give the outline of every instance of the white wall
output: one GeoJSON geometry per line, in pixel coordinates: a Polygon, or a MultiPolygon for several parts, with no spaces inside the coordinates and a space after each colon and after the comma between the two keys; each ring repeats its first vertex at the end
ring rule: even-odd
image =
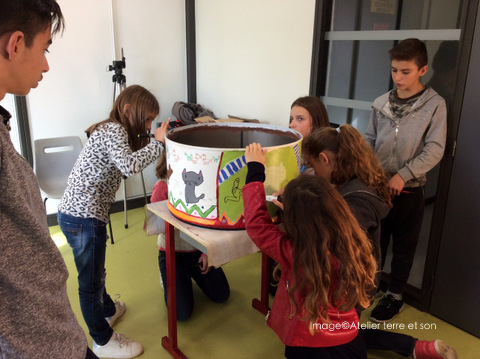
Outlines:
{"type": "MultiPolygon", "coordinates": [[[[127,84],[140,84],[152,91],[159,100],[161,108],[159,120],[164,121],[170,116],[174,101],[187,101],[186,82],[185,9],[183,0],[58,0],[66,19],[66,29],[63,36],[54,38],[48,58],[51,69],[37,88],[28,97],[29,110],[33,139],[71,135],[77,135],[86,140],[84,130],[91,124],[107,118],[112,105],[113,88],[112,79],[113,72],[105,71],[113,60],[121,60],[120,48],[124,49],[127,84]]],[[[232,115],[259,119],[261,122],[288,127],[290,105],[297,97],[307,95],[309,89],[315,0],[203,0],[196,1],[197,71],[197,102],[209,107],[219,117],[232,115]]],[[[143,194],[139,175],[127,180],[127,196],[143,194]]],[[[156,180],[153,165],[143,171],[148,194],[156,180]]],[[[58,202],[51,201],[47,208],[48,213],[55,212],[58,202]]],[[[116,199],[123,199],[121,188],[116,199]]]]}
{"type": "MultiPolygon", "coordinates": [[[[139,84],[152,91],[159,101],[161,109],[158,120],[166,120],[170,115],[173,102],[186,100],[185,23],[184,2],[176,0],[113,0],[113,22],[112,20],[112,0],[58,0],[65,17],[66,29],[63,35],[55,37],[48,56],[50,69],[39,86],[28,95],[28,108],[31,122],[32,140],[43,138],[70,135],[78,135],[86,142],[85,130],[89,125],[107,118],[112,106],[113,94],[112,72],[106,72],[113,60],[121,60],[121,50],[123,46],[127,66],[123,71],[128,84],[139,84]],[[114,54],[114,42],[113,27],[115,31],[116,54],[114,54]]],[[[127,197],[143,194],[140,176],[127,179],[127,197]]],[[[151,192],[156,179],[153,165],[144,170],[147,193],[151,192]]],[[[47,212],[54,213],[59,201],[49,200],[47,204],[47,212]]],[[[117,195],[117,199],[124,198],[121,188],[117,195]]]]}
{"type": "Polygon", "coordinates": [[[300,96],[308,95],[309,90],[315,4],[315,0],[209,0],[196,1],[197,69],[197,102],[211,109],[218,118],[233,115],[248,118],[257,118],[262,122],[280,126],[288,126],[291,103],[300,96]]]}

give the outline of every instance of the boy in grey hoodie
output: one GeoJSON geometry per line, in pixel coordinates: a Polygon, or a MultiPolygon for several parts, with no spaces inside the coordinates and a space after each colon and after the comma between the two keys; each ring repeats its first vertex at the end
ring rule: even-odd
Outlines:
{"type": "Polygon", "coordinates": [[[403,310],[403,300],[402,295],[411,270],[422,224],[424,208],[424,188],[427,173],[442,159],[445,147],[447,118],[446,106],[443,98],[431,88],[425,88],[421,82],[421,78],[427,71],[427,52],[424,43],[417,39],[405,39],[389,51],[391,60],[391,75],[396,88],[374,100],[370,123],[364,137],[379,158],[388,177],[393,206],[388,215],[382,222],[381,235],[382,265],[384,265],[386,252],[391,238],[393,242],[390,281],[386,294],[372,311],[370,319],[377,322],[387,322],[391,320],[403,310]]]}

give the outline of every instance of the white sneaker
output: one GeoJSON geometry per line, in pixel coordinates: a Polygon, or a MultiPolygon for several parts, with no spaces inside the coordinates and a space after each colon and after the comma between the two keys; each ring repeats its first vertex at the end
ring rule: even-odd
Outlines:
{"type": "Polygon", "coordinates": [[[118,333],[113,333],[112,337],[110,338],[109,342],[102,346],[97,344],[93,341],[93,350],[94,354],[101,358],[132,358],[142,354],[144,349],[142,345],[125,337],[125,335],[118,333]]]}
{"type": "Polygon", "coordinates": [[[115,300],[114,302],[116,310],[113,316],[107,317],[105,317],[106,321],[108,322],[110,327],[114,327],[113,326],[116,320],[124,314],[126,310],[126,304],[123,302],[115,300]]]}
{"type": "Polygon", "coordinates": [[[160,286],[162,291],[164,291],[164,285],[163,280],[161,274],[160,275],[160,286]]]}

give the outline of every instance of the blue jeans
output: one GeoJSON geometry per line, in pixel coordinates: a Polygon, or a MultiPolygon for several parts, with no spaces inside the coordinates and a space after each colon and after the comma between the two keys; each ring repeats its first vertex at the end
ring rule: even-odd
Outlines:
{"type": "Polygon", "coordinates": [[[74,258],[78,273],[79,295],[81,310],[91,336],[97,345],[103,345],[107,343],[113,334],[113,332],[105,318],[114,315],[116,310],[115,305],[113,301],[106,291],[105,284],[105,260],[107,236],[106,227],[106,223],[94,218],[82,218],[72,216],[58,212],[58,222],[60,227],[73,251],[74,258]]]}

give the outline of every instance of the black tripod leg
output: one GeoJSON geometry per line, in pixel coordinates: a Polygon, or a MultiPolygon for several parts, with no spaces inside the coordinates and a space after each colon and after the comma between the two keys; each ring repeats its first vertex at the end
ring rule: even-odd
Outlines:
{"type": "Polygon", "coordinates": [[[109,215],[109,228],[110,234],[111,244],[114,244],[114,239],[113,235],[112,226],[110,218],[110,213],[109,215]]]}

